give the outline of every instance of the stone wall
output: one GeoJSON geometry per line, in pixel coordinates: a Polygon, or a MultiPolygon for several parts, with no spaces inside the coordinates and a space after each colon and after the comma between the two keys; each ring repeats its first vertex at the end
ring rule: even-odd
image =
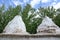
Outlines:
{"type": "Polygon", "coordinates": [[[44,33],[40,34],[26,34],[28,35],[22,34],[24,35],[20,34],[0,34],[0,40],[60,40],[60,34],[56,34],[52,33],[54,34],[48,33],[44,33]]]}

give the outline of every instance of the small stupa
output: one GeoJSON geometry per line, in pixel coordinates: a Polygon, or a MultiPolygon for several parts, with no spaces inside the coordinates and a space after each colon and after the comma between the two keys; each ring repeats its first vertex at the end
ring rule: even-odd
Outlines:
{"type": "Polygon", "coordinates": [[[12,33],[18,33],[21,34],[19,33],[24,34],[28,34],[28,32],[26,32],[26,28],[21,16],[18,15],[14,17],[7,25],[3,31],[3,33],[11,34],[12,33]]]}
{"type": "Polygon", "coordinates": [[[56,33],[56,30],[60,28],[52,21],[52,19],[47,16],[42,20],[42,23],[38,26],[37,31],[37,33],[56,33]]]}

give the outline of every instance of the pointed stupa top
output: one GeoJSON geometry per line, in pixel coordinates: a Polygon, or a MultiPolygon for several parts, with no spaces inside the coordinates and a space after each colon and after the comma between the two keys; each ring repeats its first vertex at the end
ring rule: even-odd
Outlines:
{"type": "Polygon", "coordinates": [[[51,28],[49,29],[54,29],[59,28],[52,20],[52,19],[47,16],[43,19],[42,23],[38,26],[37,31],[37,32],[43,30],[48,29],[51,28]]]}
{"type": "Polygon", "coordinates": [[[26,28],[21,16],[18,15],[14,17],[7,25],[3,31],[3,33],[26,33],[26,28]]]}

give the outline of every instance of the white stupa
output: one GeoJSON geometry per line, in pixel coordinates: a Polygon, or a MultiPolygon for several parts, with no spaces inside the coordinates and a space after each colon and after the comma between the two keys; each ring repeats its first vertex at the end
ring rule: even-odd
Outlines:
{"type": "Polygon", "coordinates": [[[48,33],[52,33],[57,32],[55,31],[59,28],[52,20],[52,19],[46,16],[43,20],[41,24],[39,25],[37,29],[37,33],[45,32],[48,33]]]}
{"type": "Polygon", "coordinates": [[[16,33],[27,34],[25,25],[21,17],[21,16],[18,15],[14,17],[7,25],[3,31],[3,33],[7,33],[11,34],[12,33],[16,33]]]}

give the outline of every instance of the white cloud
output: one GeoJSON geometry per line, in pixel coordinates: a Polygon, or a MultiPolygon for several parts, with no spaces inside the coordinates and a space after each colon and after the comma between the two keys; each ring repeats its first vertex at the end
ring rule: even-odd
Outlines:
{"type": "Polygon", "coordinates": [[[33,7],[41,2],[44,3],[51,2],[51,0],[32,0],[30,4],[32,7],[33,7]]]}
{"type": "Polygon", "coordinates": [[[58,0],[53,0],[56,2],[58,0]]]}
{"type": "Polygon", "coordinates": [[[46,3],[52,1],[50,0],[41,0],[42,3],[46,3]]]}
{"type": "Polygon", "coordinates": [[[32,0],[30,4],[33,8],[36,4],[39,4],[41,0],[32,0]]]}
{"type": "Polygon", "coordinates": [[[13,3],[17,6],[18,5],[22,5],[27,3],[28,2],[30,1],[28,0],[23,0],[23,2],[20,2],[20,0],[12,0],[13,3]]]}
{"type": "Polygon", "coordinates": [[[16,6],[22,4],[24,4],[18,0],[14,0],[12,1],[16,6]]]}
{"type": "Polygon", "coordinates": [[[28,2],[30,0],[24,0],[24,3],[28,2]]]}
{"type": "Polygon", "coordinates": [[[60,8],[60,2],[57,3],[52,5],[55,9],[56,9],[60,8]]]}
{"type": "Polygon", "coordinates": [[[0,7],[4,6],[2,5],[4,4],[0,4],[0,7]]]}
{"type": "Polygon", "coordinates": [[[53,4],[52,2],[50,6],[56,5],[56,2],[53,2],[53,4]]]}
{"type": "Polygon", "coordinates": [[[30,0],[23,0],[23,2],[26,6],[27,2],[28,4],[30,0]]]}

